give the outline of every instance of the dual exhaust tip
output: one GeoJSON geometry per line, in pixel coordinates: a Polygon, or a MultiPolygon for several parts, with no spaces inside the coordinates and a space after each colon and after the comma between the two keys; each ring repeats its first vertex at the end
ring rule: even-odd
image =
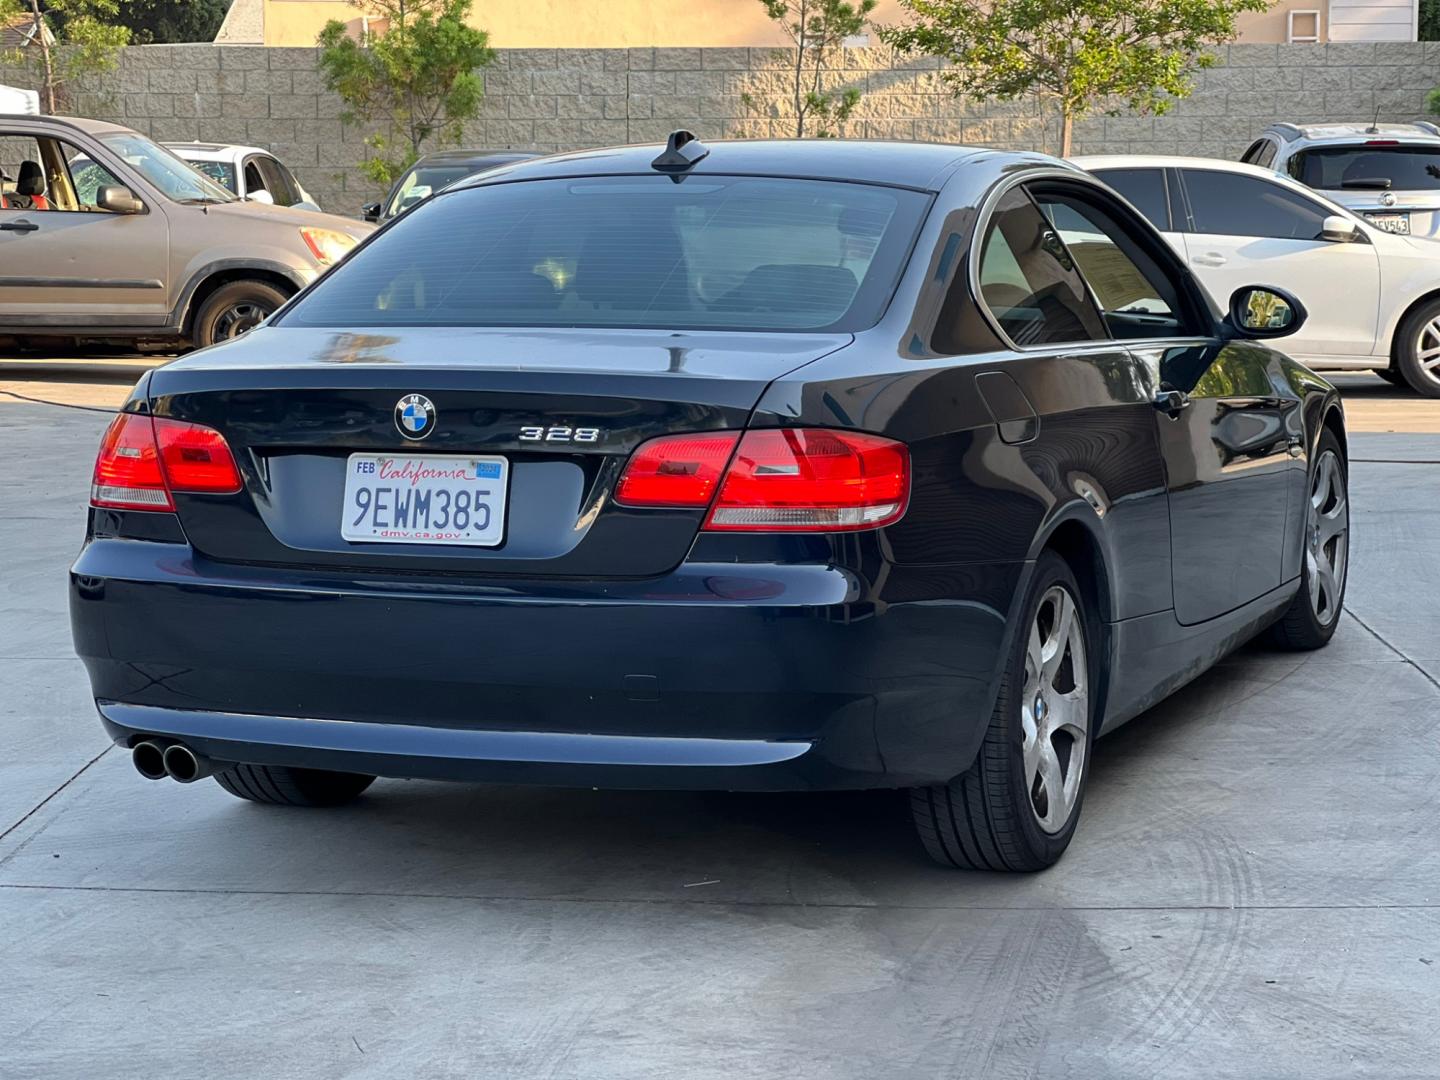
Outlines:
{"type": "Polygon", "coordinates": [[[132,747],[132,763],[141,776],[150,780],[160,780],[168,777],[180,783],[191,783],[213,774],[216,770],[213,762],[180,743],[163,743],[152,740],[143,740],[132,747]]]}

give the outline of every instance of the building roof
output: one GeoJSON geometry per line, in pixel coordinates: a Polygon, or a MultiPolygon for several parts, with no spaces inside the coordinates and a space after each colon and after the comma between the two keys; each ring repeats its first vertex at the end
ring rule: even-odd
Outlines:
{"type": "MultiPolygon", "coordinates": [[[[27,47],[35,41],[35,23],[32,16],[23,14],[0,23],[0,49],[7,50],[27,47]]],[[[44,41],[50,45],[55,45],[55,37],[43,20],[40,25],[44,41]]]]}
{"type": "Polygon", "coordinates": [[[214,40],[215,44],[241,44],[264,45],[265,11],[265,0],[233,0],[219,29],[214,40]]]}

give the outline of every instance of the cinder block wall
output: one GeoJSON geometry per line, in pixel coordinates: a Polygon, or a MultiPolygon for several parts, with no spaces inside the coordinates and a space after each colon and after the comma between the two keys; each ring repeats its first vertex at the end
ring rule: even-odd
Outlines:
{"type": "MultiPolygon", "coordinates": [[[[675,127],[689,127],[707,138],[789,136],[785,58],[769,49],[644,48],[623,50],[504,50],[485,74],[486,96],[480,117],[465,132],[468,145],[548,150],[659,140],[675,127]]],[[[132,47],[123,51],[119,69],[74,89],[72,112],[118,121],[162,140],[211,140],[262,145],[282,156],[327,209],[349,214],[379,194],[354,168],[364,153],[363,130],[340,123],[341,103],[323,89],[314,50],[196,45],[132,47]]],[[[1422,114],[1425,93],[1440,81],[1440,44],[1239,45],[1217,50],[1221,64],[1198,75],[1196,93],[1162,117],[1097,117],[1076,125],[1077,153],[1183,153],[1233,158],[1270,121],[1369,120],[1410,120],[1422,114]]],[[[934,61],[897,57],[885,47],[844,50],[844,68],[829,76],[835,87],[857,87],[866,95],[844,133],[851,137],[943,141],[1054,151],[1058,141],[1058,119],[1034,102],[974,103],[951,96],[934,61]]],[[[0,81],[26,85],[21,75],[0,69],[0,81]]]]}

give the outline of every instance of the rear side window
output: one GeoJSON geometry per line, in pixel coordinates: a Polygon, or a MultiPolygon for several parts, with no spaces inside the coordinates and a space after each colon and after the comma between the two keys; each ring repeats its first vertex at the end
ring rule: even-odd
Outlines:
{"type": "Polygon", "coordinates": [[[1026,346],[1105,339],[1109,336],[1085,289],[1085,285],[1074,260],[1060,236],[1023,191],[1017,188],[1005,194],[996,205],[983,240],[978,271],[981,299],[1006,335],[1017,345],[1026,346]]]}
{"type": "Polygon", "coordinates": [[[1288,164],[1289,174],[1308,186],[1320,190],[1394,190],[1429,191],[1440,190],[1440,146],[1393,145],[1374,145],[1319,147],[1299,152],[1288,164]]]}
{"type": "Polygon", "coordinates": [[[843,182],[693,175],[678,185],[663,175],[509,182],[451,192],[424,203],[342,264],[280,320],[286,324],[333,327],[414,325],[610,327],[759,330],[854,330],[874,325],[894,289],[930,197],[916,192],[843,182]]]}
{"type": "Polygon", "coordinates": [[[1160,231],[1170,231],[1170,206],[1165,175],[1163,169],[1134,168],[1130,169],[1114,169],[1097,171],[1095,175],[1119,193],[1133,205],[1160,231]]]}
{"type": "Polygon", "coordinates": [[[275,159],[261,156],[254,159],[264,181],[265,188],[271,195],[277,206],[292,206],[299,201],[298,193],[292,189],[290,182],[275,159]]]}
{"type": "Polygon", "coordinates": [[[1268,167],[1274,160],[1277,150],[1277,144],[1268,137],[1254,142],[1242,157],[1240,161],[1264,167],[1268,167]]]}
{"type": "Polygon", "coordinates": [[[1184,169],[1182,176],[1192,215],[1194,233],[1302,240],[1316,240],[1320,235],[1323,221],[1328,213],[1325,208],[1278,184],[1251,176],[1210,170],[1184,169]]]}

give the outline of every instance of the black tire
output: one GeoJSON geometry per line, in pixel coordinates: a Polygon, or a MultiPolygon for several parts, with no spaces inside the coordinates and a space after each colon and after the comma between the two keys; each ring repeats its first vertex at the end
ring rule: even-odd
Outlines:
{"type": "Polygon", "coordinates": [[[197,348],[202,348],[220,341],[240,336],[280,307],[287,298],[286,294],[273,285],[259,280],[245,279],[228,283],[215,290],[201,305],[195,316],[192,331],[192,340],[197,348]]]}
{"type": "MultiPolygon", "coordinates": [[[[1425,397],[1440,398],[1440,366],[1424,367],[1420,354],[1422,335],[1425,341],[1425,349],[1440,348],[1440,324],[1432,327],[1440,318],[1440,299],[1433,299],[1420,305],[1403,319],[1397,330],[1393,351],[1394,367],[1409,387],[1425,397]]],[[[1426,358],[1433,363],[1435,356],[1426,358]]]]}
{"type": "Polygon", "coordinates": [[[221,787],[234,796],[261,804],[312,807],[333,807],[351,802],[372,784],[375,776],[286,767],[241,764],[213,775],[221,787]]]}
{"type": "MultiPolygon", "coordinates": [[[[1069,845],[1078,823],[1094,738],[1098,655],[1095,629],[1082,592],[1067,562],[1048,550],[1038,560],[984,742],[971,768],[947,783],[911,790],[911,809],[917,830],[928,855],[942,865],[975,870],[1034,872],[1055,864],[1069,845]],[[1078,765],[1073,756],[1078,740],[1072,740],[1068,762],[1079,770],[1074,801],[1061,828],[1052,832],[1042,828],[1034,789],[1025,780],[1024,744],[1025,734],[1021,698],[1025,691],[1028,641],[1042,605],[1058,585],[1073,599],[1087,661],[1084,665],[1087,692],[1084,705],[1085,733],[1078,765]]],[[[1030,715],[1041,715],[1034,706],[1030,715]]]]}
{"type": "Polygon", "coordinates": [[[1394,367],[1375,370],[1375,374],[1392,385],[1409,388],[1409,384],[1401,373],[1394,367]]]}
{"type": "MultiPolygon", "coordinates": [[[[1334,461],[1344,513],[1344,533],[1337,536],[1338,544],[1327,542],[1322,549],[1326,564],[1334,568],[1338,554],[1339,569],[1330,576],[1339,580],[1331,589],[1329,599],[1317,608],[1316,593],[1312,586],[1317,574],[1318,563],[1312,549],[1312,539],[1317,522],[1308,516],[1302,540],[1304,548],[1300,588],[1284,614],[1269,630],[1269,641],[1279,648],[1296,651],[1308,651],[1323,647],[1332,639],[1340,619],[1348,573],[1349,529],[1348,496],[1348,466],[1336,435],[1326,429],[1318,440],[1307,483],[1307,501],[1313,505],[1320,472],[1328,456],[1334,461]]],[[[1323,598],[1326,590],[1322,587],[1318,591],[1323,598]]]]}

